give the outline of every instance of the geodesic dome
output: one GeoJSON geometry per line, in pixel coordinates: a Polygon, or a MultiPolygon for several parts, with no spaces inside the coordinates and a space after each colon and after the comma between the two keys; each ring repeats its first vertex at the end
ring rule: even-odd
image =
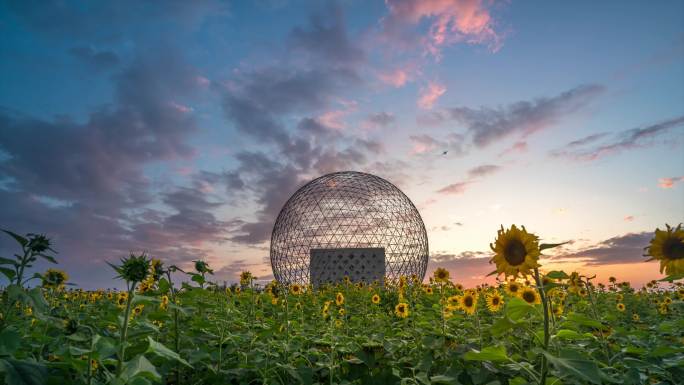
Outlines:
{"type": "Polygon", "coordinates": [[[279,213],[272,232],[270,252],[271,265],[276,279],[283,284],[301,283],[306,284],[310,282],[309,267],[312,249],[384,248],[385,276],[387,280],[396,280],[400,276],[410,276],[414,273],[421,281],[425,274],[428,262],[428,243],[426,229],[417,209],[404,193],[388,181],[370,174],[351,171],[346,171],[324,175],[306,184],[293,194],[279,213]]]}

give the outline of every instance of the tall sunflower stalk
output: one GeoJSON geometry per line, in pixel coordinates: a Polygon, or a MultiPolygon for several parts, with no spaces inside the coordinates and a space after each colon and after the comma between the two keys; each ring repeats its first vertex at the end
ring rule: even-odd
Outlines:
{"type": "MultiPolygon", "coordinates": [[[[544,290],[542,281],[539,272],[539,259],[542,250],[559,246],[564,243],[552,244],[539,244],[539,238],[535,234],[527,232],[524,226],[520,228],[513,224],[510,229],[505,229],[501,226],[494,244],[489,245],[495,254],[489,263],[496,263],[496,270],[490,274],[503,274],[507,277],[511,276],[516,277],[520,275],[525,276],[533,275],[539,290],[543,308],[544,326],[544,333],[543,348],[545,352],[548,348],[550,336],[549,325],[549,300],[544,290]]],[[[548,361],[545,355],[541,353],[541,374],[539,380],[540,384],[545,384],[548,373],[548,361]]]]}
{"type": "MultiPolygon", "coordinates": [[[[169,291],[171,303],[175,306],[173,307],[174,343],[175,352],[180,354],[180,327],[179,329],[180,316],[178,308],[178,302],[177,298],[178,290],[173,286],[172,273],[183,270],[173,265],[164,271],[169,285],[169,291]]],[[[176,384],[180,384],[181,366],[180,362],[177,362],[175,370],[176,384]]]]}
{"type": "Polygon", "coordinates": [[[116,278],[121,278],[125,280],[127,288],[127,300],[120,335],[116,374],[118,378],[122,372],[127,342],[127,336],[131,307],[135,294],[135,289],[137,284],[145,280],[149,273],[150,269],[150,261],[144,252],[138,256],[132,254],[128,257],[121,260],[121,264],[117,266],[107,263],[119,274],[116,278]]]}
{"type": "MultiPolygon", "coordinates": [[[[544,334],[543,347],[545,351],[548,350],[549,341],[550,337],[549,326],[549,308],[548,297],[545,292],[544,286],[540,276],[538,268],[534,268],[534,278],[538,288],[543,308],[543,320],[544,334]]],[[[548,361],[546,355],[541,355],[542,362],[541,375],[540,380],[540,384],[545,384],[546,378],[548,374],[548,361]]]]}
{"type": "MultiPolygon", "coordinates": [[[[593,316],[595,321],[601,322],[598,312],[596,300],[594,297],[593,287],[590,284],[590,277],[583,277],[586,279],[582,280],[582,276],[578,276],[578,280],[584,285],[587,291],[589,299],[591,306],[593,316]]],[[[605,335],[602,329],[598,331],[600,335],[602,344],[606,358],[610,364],[612,356],[612,352],[605,335]]]]}
{"type": "Polygon", "coordinates": [[[439,268],[435,270],[433,276],[435,281],[439,284],[440,296],[440,309],[442,325],[442,334],[443,338],[446,338],[446,321],[444,304],[445,300],[444,293],[444,287],[445,283],[449,282],[450,276],[449,271],[443,268],[439,268]]]}

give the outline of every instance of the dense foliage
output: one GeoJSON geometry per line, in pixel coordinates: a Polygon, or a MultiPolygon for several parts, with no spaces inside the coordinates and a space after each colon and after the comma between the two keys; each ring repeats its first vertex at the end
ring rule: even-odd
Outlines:
{"type": "MultiPolygon", "coordinates": [[[[526,261],[524,276],[513,272],[496,287],[484,284],[468,290],[451,280],[447,271],[439,269],[426,285],[409,276],[393,283],[365,285],[346,282],[317,290],[297,285],[283,287],[274,282],[260,288],[248,271],[242,274],[240,284],[226,289],[211,282],[212,269],[203,261],[195,261],[195,271],[187,272],[141,255],[126,258],[113,268],[126,285],[125,291],[69,289],[66,273],[53,269],[33,276],[42,286],[28,289],[22,272],[42,254],[51,261],[49,239],[31,233],[25,237],[10,233],[23,248],[16,260],[2,259],[1,263],[14,267],[1,270],[11,282],[2,292],[0,342],[0,376],[7,384],[285,384],[289,383],[394,384],[602,384],[680,383],[684,377],[684,287],[671,276],[668,281],[652,282],[638,290],[612,279],[608,285],[593,284],[590,277],[556,271],[539,274],[535,259],[526,261]],[[184,273],[191,279],[178,286],[171,280],[184,273]]],[[[496,243],[503,250],[516,250],[506,245],[503,229],[496,243]]],[[[554,245],[536,245],[542,250],[554,245]]]]}

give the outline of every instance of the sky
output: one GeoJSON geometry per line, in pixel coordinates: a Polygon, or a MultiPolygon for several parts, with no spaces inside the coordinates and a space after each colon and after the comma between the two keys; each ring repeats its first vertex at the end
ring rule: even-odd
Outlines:
{"type": "MultiPolygon", "coordinates": [[[[268,245],[275,218],[288,197],[309,180],[330,172],[348,170],[371,172],[397,185],[417,205],[428,232],[430,255],[428,275],[438,267],[447,267],[455,281],[474,287],[492,270],[490,244],[501,226],[524,225],[544,242],[569,242],[542,257],[543,270],[577,270],[605,282],[610,275],[638,286],[660,276],[657,262],[644,262],[643,252],[657,227],[684,222],[684,4],[680,1],[574,2],[446,0],[324,1],[120,1],[104,2],[78,1],[0,1],[0,227],[20,233],[44,233],[52,239],[60,265],[75,284],[87,288],[118,286],[108,262],[143,251],[168,263],[190,268],[193,260],[204,259],[215,269],[215,280],[233,282],[244,269],[263,280],[272,279],[268,245]]],[[[16,254],[18,246],[7,236],[0,238],[0,256],[16,254]]],[[[51,267],[41,262],[38,271],[51,267]]]]}

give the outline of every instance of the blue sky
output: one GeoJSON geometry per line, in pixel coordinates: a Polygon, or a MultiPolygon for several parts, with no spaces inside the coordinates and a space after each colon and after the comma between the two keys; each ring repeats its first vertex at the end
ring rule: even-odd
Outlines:
{"type": "MultiPolygon", "coordinates": [[[[546,240],[573,241],[546,259],[548,268],[591,270],[602,276],[616,272],[637,283],[659,276],[655,263],[643,263],[642,251],[655,227],[681,222],[684,217],[684,5],[680,2],[500,2],[469,0],[312,2],[277,0],[248,2],[0,2],[0,227],[22,232],[43,232],[54,238],[61,262],[76,283],[89,287],[113,285],[105,262],[142,249],[171,263],[184,265],[200,257],[211,261],[220,280],[233,280],[242,268],[268,280],[268,236],[280,206],[301,184],[323,173],[350,169],[372,172],[400,186],[418,207],[429,231],[432,269],[445,265],[459,281],[475,285],[489,271],[487,249],[500,225],[523,224],[546,240]]],[[[14,246],[9,238],[0,240],[0,252],[9,254],[14,246]]]]}

